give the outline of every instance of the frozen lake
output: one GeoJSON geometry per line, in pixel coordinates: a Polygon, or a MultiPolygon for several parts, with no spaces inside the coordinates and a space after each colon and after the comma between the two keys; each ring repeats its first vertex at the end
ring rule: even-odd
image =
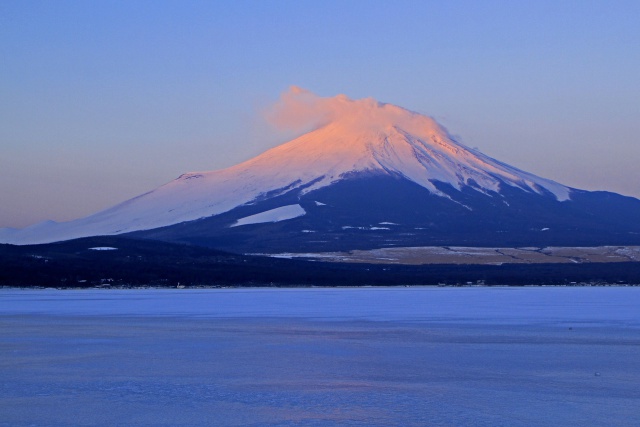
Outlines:
{"type": "Polygon", "coordinates": [[[160,290],[97,290],[75,291],[0,289],[0,426],[65,425],[268,425],[539,426],[543,425],[640,426],[640,288],[621,287],[593,288],[360,288],[160,290]]]}

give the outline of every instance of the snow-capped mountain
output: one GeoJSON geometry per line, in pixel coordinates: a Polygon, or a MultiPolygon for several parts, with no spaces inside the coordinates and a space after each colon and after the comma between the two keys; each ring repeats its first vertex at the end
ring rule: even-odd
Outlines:
{"type": "MultiPolygon", "coordinates": [[[[289,103],[279,115],[306,114],[315,118],[316,129],[247,161],[223,170],[187,173],[154,190],[91,216],[66,223],[44,223],[21,230],[7,229],[0,231],[0,242],[20,244],[45,243],[87,236],[132,233],[144,237],[188,242],[250,251],[254,242],[257,250],[270,251],[269,241],[307,242],[293,245],[306,250],[315,246],[330,247],[356,233],[341,247],[421,244],[436,236],[439,243],[447,242],[447,235],[451,235],[451,244],[458,242],[462,227],[474,242],[474,233],[487,243],[501,231],[512,237],[545,232],[550,235],[573,224],[584,231],[602,228],[603,219],[588,206],[584,206],[586,196],[599,194],[573,189],[504,164],[458,142],[441,126],[429,117],[371,99],[352,100],[342,95],[332,98],[321,98],[297,89],[284,96],[289,103]],[[357,199],[359,206],[350,206],[357,199]]],[[[630,206],[634,216],[640,213],[640,201],[607,193],[602,193],[625,205],[623,217],[630,206]]],[[[614,221],[624,236],[631,238],[640,230],[614,221]]]]}

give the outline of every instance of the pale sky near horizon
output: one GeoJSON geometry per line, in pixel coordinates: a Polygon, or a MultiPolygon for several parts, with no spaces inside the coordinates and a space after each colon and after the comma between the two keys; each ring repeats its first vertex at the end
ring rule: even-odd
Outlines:
{"type": "Polygon", "coordinates": [[[287,1],[55,1],[3,0],[0,4],[0,226],[22,227],[47,219],[62,221],[85,216],[150,190],[188,171],[224,169],[286,140],[263,121],[261,113],[293,84],[325,97],[342,93],[354,99],[370,97],[434,117],[467,145],[514,166],[575,188],[612,191],[640,198],[640,1],[287,1]]]}

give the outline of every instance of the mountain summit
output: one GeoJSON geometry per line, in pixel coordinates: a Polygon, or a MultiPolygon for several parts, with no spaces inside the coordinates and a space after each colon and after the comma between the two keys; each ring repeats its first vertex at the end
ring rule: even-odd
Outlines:
{"type": "Polygon", "coordinates": [[[506,165],[458,142],[432,118],[372,99],[352,100],[343,95],[324,99],[300,88],[292,88],[267,115],[276,126],[312,130],[293,140],[271,149],[252,159],[223,170],[186,173],[159,188],[89,217],[65,223],[48,223],[21,230],[0,230],[0,241],[21,244],[50,242],[86,236],[132,233],[140,237],[185,242],[242,251],[318,250],[409,245],[445,244],[492,245],[508,243],[530,245],[544,243],[581,244],[626,243],[639,237],[640,227],[626,220],[639,217],[640,201],[611,193],[576,190],[506,165]],[[618,208],[617,212],[603,210],[602,201],[618,208]]]}

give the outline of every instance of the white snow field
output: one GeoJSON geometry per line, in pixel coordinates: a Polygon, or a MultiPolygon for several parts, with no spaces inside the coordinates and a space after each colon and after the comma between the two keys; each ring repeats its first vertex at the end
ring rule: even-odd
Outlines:
{"type": "MultiPolygon", "coordinates": [[[[367,250],[353,250],[346,252],[290,253],[264,254],[255,254],[280,258],[303,258],[333,262],[401,264],[411,264],[415,265],[432,264],[493,264],[497,265],[513,263],[582,263],[605,262],[640,262],[640,246],[561,247],[490,248],[482,247],[462,247],[448,246],[446,247],[391,247],[367,250]]],[[[361,229],[390,229],[379,227],[357,227],[361,229]]],[[[342,229],[356,228],[347,226],[342,229]]]]}
{"type": "Polygon", "coordinates": [[[261,223],[274,222],[278,222],[299,217],[305,215],[306,211],[298,204],[294,204],[280,207],[242,218],[236,221],[231,227],[261,223]]]}
{"type": "Polygon", "coordinates": [[[390,426],[640,426],[640,287],[552,288],[397,288],[220,289],[198,290],[96,290],[72,291],[0,289],[0,426],[62,425],[211,426],[390,426]]]}

